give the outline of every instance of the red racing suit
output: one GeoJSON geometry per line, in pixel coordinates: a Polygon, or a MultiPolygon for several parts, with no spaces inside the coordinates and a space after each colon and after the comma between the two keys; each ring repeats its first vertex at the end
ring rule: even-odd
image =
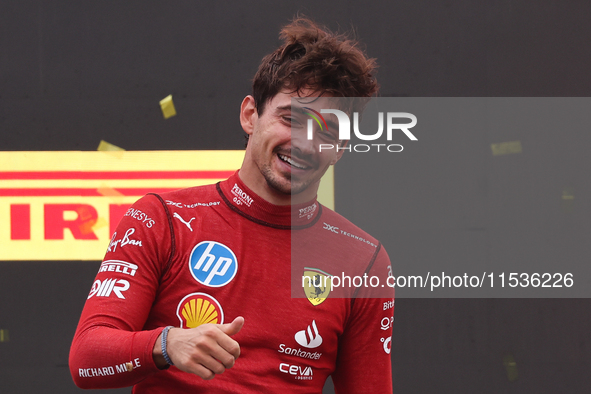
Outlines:
{"type": "Polygon", "coordinates": [[[332,375],[336,393],[392,393],[390,349],[394,302],[392,288],[384,285],[391,270],[388,255],[379,242],[337,214],[314,201],[296,206],[276,206],[265,201],[249,190],[236,173],[226,181],[157,195],[145,195],[127,211],[114,233],[87,300],[71,348],[69,366],[75,383],[81,388],[114,388],[134,385],[133,393],[261,393],[321,393],[326,379],[332,375]],[[157,338],[166,325],[189,328],[208,323],[228,323],[238,316],[245,316],[244,328],[232,338],[240,344],[241,354],[232,368],[208,381],[173,367],[160,371],[153,362],[152,351],[157,338]],[[379,277],[380,285],[359,282],[364,277],[379,277]],[[338,277],[343,283],[330,282],[338,277]]]}

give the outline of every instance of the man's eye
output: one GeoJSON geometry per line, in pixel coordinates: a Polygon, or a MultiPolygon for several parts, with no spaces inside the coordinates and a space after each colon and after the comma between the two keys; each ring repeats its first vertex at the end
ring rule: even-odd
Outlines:
{"type": "Polygon", "coordinates": [[[288,116],[284,116],[282,117],[285,122],[292,125],[292,127],[301,125],[301,123],[296,118],[288,116]]]}
{"type": "Polygon", "coordinates": [[[336,141],[337,138],[336,137],[334,134],[328,131],[324,131],[320,133],[323,139],[332,141],[336,141]]]}

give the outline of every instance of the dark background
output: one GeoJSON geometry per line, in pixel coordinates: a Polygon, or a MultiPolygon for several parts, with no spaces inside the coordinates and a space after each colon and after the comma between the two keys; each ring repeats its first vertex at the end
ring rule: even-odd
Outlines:
{"type": "MultiPolygon", "coordinates": [[[[0,5],[0,150],[96,150],[101,139],[129,150],[242,149],[243,140],[238,118],[239,103],[247,93],[261,57],[277,47],[279,28],[299,11],[334,29],[349,30],[353,27],[366,46],[367,54],[378,59],[381,96],[490,96],[589,96],[591,55],[589,48],[591,3],[580,1],[422,1],[370,2],[304,1],[287,4],[272,1],[207,3],[192,1],[2,1],[0,5]],[[178,115],[164,121],[157,102],[172,93],[178,115]]],[[[394,390],[403,393],[524,393],[586,392],[591,385],[590,301],[586,299],[401,299],[397,300],[392,345],[394,390]],[[519,378],[511,382],[503,358],[513,356],[519,378]]],[[[69,346],[80,312],[100,262],[47,262],[0,262],[0,329],[9,329],[10,341],[0,343],[0,392],[5,393],[58,393],[80,392],[71,381],[67,367],[69,346]]],[[[340,187],[347,178],[336,170],[337,211],[340,187]]],[[[589,171],[581,168],[580,179],[589,171]]]]}

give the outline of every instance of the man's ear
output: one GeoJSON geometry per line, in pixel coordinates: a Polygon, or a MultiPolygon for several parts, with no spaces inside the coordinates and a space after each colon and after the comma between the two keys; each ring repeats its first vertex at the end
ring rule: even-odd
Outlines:
{"type": "Polygon", "coordinates": [[[252,135],[254,129],[254,125],[258,117],[258,113],[255,106],[255,102],[253,96],[249,95],[244,98],[242,102],[240,112],[240,122],[244,131],[249,135],[252,135]]]}

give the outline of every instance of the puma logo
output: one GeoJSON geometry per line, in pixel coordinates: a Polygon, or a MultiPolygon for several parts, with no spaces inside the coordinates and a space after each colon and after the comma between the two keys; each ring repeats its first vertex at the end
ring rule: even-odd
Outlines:
{"type": "Polygon", "coordinates": [[[175,212],[173,215],[173,217],[177,218],[179,220],[189,228],[192,233],[193,230],[191,226],[191,222],[196,218],[194,217],[192,217],[188,222],[184,220],[183,219],[179,214],[175,212]]]}

